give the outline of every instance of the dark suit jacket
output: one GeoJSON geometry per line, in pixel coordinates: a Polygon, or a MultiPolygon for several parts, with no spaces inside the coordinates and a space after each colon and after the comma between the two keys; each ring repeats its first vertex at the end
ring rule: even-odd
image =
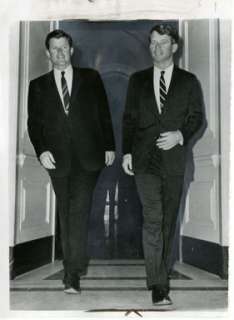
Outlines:
{"type": "Polygon", "coordinates": [[[175,66],[173,71],[170,85],[164,107],[164,112],[160,115],[158,111],[153,85],[153,67],[136,73],[131,76],[129,83],[125,110],[123,120],[123,154],[131,153],[133,158],[133,169],[135,173],[143,173],[146,169],[149,163],[151,152],[155,146],[155,141],[162,132],[180,130],[184,138],[184,146],[178,145],[167,151],[162,151],[162,157],[163,165],[167,173],[173,175],[183,174],[185,166],[185,145],[190,138],[198,129],[202,122],[202,92],[198,81],[194,75],[175,66]]]}
{"type": "Polygon", "coordinates": [[[56,170],[48,170],[51,176],[64,176],[69,172],[71,164],[71,149],[77,157],[84,168],[90,171],[99,170],[104,166],[105,151],[110,150],[114,150],[114,140],[109,109],[105,90],[101,79],[97,71],[89,69],[83,69],[73,68],[73,80],[69,115],[66,116],[56,85],[53,71],[50,72],[30,82],[28,100],[28,132],[38,158],[43,151],[50,151],[53,155],[56,162],[56,170]]]}

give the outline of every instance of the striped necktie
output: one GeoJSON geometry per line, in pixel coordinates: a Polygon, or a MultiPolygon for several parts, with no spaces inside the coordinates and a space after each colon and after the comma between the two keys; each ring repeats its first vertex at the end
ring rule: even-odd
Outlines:
{"type": "Polygon", "coordinates": [[[64,105],[64,109],[66,114],[68,115],[69,111],[70,97],[68,89],[67,84],[65,77],[64,78],[65,73],[63,70],[61,73],[61,82],[62,90],[64,105]]]}
{"type": "Polygon", "coordinates": [[[161,71],[160,82],[160,87],[159,85],[160,91],[160,108],[162,112],[163,108],[166,98],[167,93],[166,90],[166,86],[164,76],[165,71],[161,71]]]}

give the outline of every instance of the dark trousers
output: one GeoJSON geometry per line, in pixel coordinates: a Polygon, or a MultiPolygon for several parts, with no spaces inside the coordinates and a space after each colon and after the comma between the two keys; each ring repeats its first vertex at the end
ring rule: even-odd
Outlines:
{"type": "Polygon", "coordinates": [[[90,210],[91,208],[93,192],[98,178],[99,172],[92,172],[84,170],[76,160],[73,164],[69,175],[62,177],[51,177],[52,184],[56,195],[61,233],[61,242],[63,253],[63,260],[65,276],[64,281],[65,285],[69,284],[75,288],[77,283],[77,278],[84,273],[87,265],[87,250],[88,224],[90,210]]]}
{"type": "Polygon", "coordinates": [[[183,182],[183,176],[172,176],[148,174],[137,174],[135,178],[139,195],[143,208],[143,247],[145,260],[147,280],[147,286],[150,290],[154,285],[162,286],[169,291],[168,275],[170,266],[169,264],[169,260],[173,243],[182,190],[183,182]]]}

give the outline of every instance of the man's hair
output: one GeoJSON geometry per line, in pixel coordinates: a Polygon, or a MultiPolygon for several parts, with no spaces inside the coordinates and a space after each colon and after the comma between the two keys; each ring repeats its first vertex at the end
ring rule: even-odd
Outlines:
{"type": "Polygon", "coordinates": [[[49,50],[49,45],[50,39],[54,38],[58,39],[63,37],[67,39],[70,47],[71,49],[73,46],[73,41],[70,35],[65,32],[62,30],[57,29],[53,31],[48,34],[45,40],[45,45],[47,50],[49,50]]]}
{"type": "Polygon", "coordinates": [[[171,38],[174,43],[178,43],[179,41],[179,36],[176,28],[169,24],[163,23],[161,24],[155,25],[150,31],[150,35],[155,31],[159,33],[160,35],[164,35],[165,34],[171,37],[171,38]]]}

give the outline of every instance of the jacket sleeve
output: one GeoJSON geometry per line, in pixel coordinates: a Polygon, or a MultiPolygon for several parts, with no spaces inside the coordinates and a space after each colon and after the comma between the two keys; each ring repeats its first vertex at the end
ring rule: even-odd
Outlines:
{"type": "Polygon", "coordinates": [[[180,130],[183,136],[184,140],[184,144],[186,144],[196,131],[201,127],[203,119],[203,98],[201,89],[200,84],[196,77],[194,75],[192,79],[191,85],[188,104],[188,112],[186,116],[183,124],[180,130]]]}
{"type": "Polygon", "coordinates": [[[101,78],[99,74],[97,72],[97,78],[96,82],[99,102],[99,115],[103,133],[105,150],[108,151],[114,151],[115,149],[115,143],[112,124],[111,116],[107,98],[104,86],[101,78]]]}
{"type": "Polygon", "coordinates": [[[122,150],[123,154],[133,153],[132,152],[132,146],[137,126],[137,118],[138,120],[137,109],[138,111],[137,104],[138,100],[137,96],[137,92],[136,83],[134,75],[132,76],[131,76],[129,81],[126,100],[125,109],[123,116],[122,138],[122,150]]]}
{"type": "Polygon", "coordinates": [[[40,90],[38,85],[35,81],[31,81],[29,85],[28,100],[28,122],[27,120],[29,137],[37,155],[38,159],[42,152],[46,151],[46,148],[43,141],[43,124],[41,107],[40,96],[40,90]]]}

